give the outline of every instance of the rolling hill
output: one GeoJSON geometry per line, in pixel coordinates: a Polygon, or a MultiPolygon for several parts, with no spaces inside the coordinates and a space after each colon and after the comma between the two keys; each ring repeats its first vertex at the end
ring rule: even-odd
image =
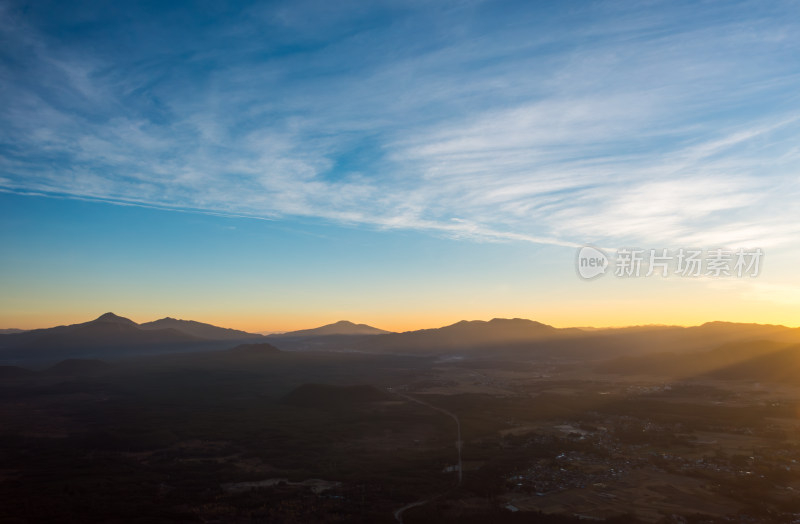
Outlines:
{"type": "Polygon", "coordinates": [[[334,323],[315,328],[288,332],[280,334],[269,335],[270,337],[279,338],[301,338],[325,336],[340,335],[354,336],[365,335],[373,335],[388,334],[392,332],[383,330],[364,324],[356,324],[349,321],[343,320],[334,323]]]}
{"type": "Polygon", "coordinates": [[[158,320],[139,324],[140,328],[146,330],[173,329],[195,337],[214,340],[235,340],[258,339],[263,338],[263,335],[250,333],[243,331],[219,327],[209,324],[188,320],[175,319],[170,317],[166,317],[158,320]]]}
{"type": "Polygon", "coordinates": [[[232,354],[252,356],[273,355],[282,353],[280,349],[268,343],[247,343],[238,345],[228,350],[232,354]]]}
{"type": "Polygon", "coordinates": [[[677,378],[683,378],[715,373],[752,360],[781,351],[787,347],[787,343],[765,340],[757,340],[724,344],[712,350],[686,353],[675,353],[671,352],[640,356],[624,356],[598,365],[595,369],[604,373],[627,375],[644,375],[677,378]]]}
{"type": "Polygon", "coordinates": [[[773,351],[711,371],[709,375],[715,378],[729,380],[745,380],[757,382],[781,382],[796,385],[800,376],[800,345],[794,345],[777,351],[773,351]]]}

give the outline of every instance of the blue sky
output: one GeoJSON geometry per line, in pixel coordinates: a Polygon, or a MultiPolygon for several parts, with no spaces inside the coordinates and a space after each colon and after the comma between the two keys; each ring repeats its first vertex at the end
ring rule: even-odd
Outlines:
{"type": "Polygon", "coordinates": [[[630,317],[631,322],[685,322],[706,320],[681,308],[680,297],[702,297],[703,311],[741,320],[769,310],[779,322],[795,323],[800,285],[791,265],[798,255],[800,91],[800,5],[789,2],[298,2],[236,4],[0,2],[0,192],[3,284],[17,290],[0,299],[0,321],[24,325],[68,319],[118,306],[146,317],[150,312],[218,319],[249,328],[282,329],[354,314],[392,326],[428,325],[469,316],[539,316],[562,324],[621,323],[641,308],[636,297],[642,293],[675,295],[675,304],[630,317]],[[756,246],[767,250],[770,270],[756,281],[675,283],[597,284],[574,282],[574,249],[588,242],[607,247],[756,246]],[[97,264],[131,275],[129,286],[82,293],[69,282],[104,280],[97,264]],[[51,282],[34,299],[12,286],[32,283],[37,259],[51,282]],[[195,278],[170,288],[170,260],[186,264],[190,252],[195,278]],[[611,302],[620,299],[618,320],[590,314],[595,303],[611,302]],[[73,245],[71,274],[46,265],[45,260],[62,258],[73,245]],[[241,268],[219,254],[259,261],[241,268]],[[540,307],[542,296],[558,296],[551,311],[540,307]],[[243,300],[250,288],[265,294],[263,300],[243,300]],[[225,304],[196,306],[215,297],[225,304]]]}

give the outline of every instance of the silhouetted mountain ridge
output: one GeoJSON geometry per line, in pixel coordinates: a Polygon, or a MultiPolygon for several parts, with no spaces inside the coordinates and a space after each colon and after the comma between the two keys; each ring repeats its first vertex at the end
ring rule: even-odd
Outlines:
{"type": "Polygon", "coordinates": [[[90,321],[90,323],[107,323],[125,325],[133,326],[137,326],[138,324],[131,320],[127,318],[119,316],[111,312],[109,312],[102,315],[93,321],[90,321]]]}
{"type": "MultiPolygon", "coordinates": [[[[774,325],[710,322],[694,327],[668,326],[641,326],[595,329],[557,328],[541,322],[518,318],[496,318],[489,320],[463,320],[444,327],[397,333],[388,332],[366,325],[343,321],[307,330],[301,330],[267,337],[188,320],[167,317],[141,325],[113,313],[105,313],[94,320],[79,324],[0,335],[0,360],[12,365],[26,359],[59,359],[74,357],[112,357],[117,355],[230,349],[232,341],[245,342],[273,341],[283,350],[304,350],[409,354],[469,354],[478,358],[530,359],[535,358],[566,358],[598,361],[624,355],[684,354],[711,350],[724,344],[763,340],[786,344],[800,343],[800,329],[774,325]]],[[[670,368],[668,357],[660,357],[665,368],[670,368]]]]}
{"type": "Polygon", "coordinates": [[[220,327],[205,323],[188,320],[177,319],[168,317],[157,320],[140,324],[139,327],[146,330],[165,329],[173,329],[200,338],[219,340],[233,340],[256,339],[262,338],[262,335],[233,329],[220,327]]]}
{"type": "Polygon", "coordinates": [[[365,341],[362,347],[370,344],[383,350],[449,350],[492,346],[513,344],[528,341],[543,340],[581,332],[573,328],[561,329],[536,321],[517,318],[509,319],[495,318],[489,321],[475,320],[464,320],[445,327],[384,335],[365,341]]]}
{"type": "Polygon", "coordinates": [[[593,360],[597,361],[623,355],[638,355],[670,352],[680,354],[710,350],[723,344],[757,340],[772,340],[783,343],[800,343],[800,329],[776,325],[744,324],[725,322],[713,322],[691,327],[655,325],[591,329],[557,328],[541,322],[518,318],[495,318],[489,321],[475,320],[463,320],[444,327],[378,335],[291,337],[285,335],[271,336],[280,341],[281,348],[288,350],[343,351],[408,354],[469,353],[475,356],[517,359],[560,357],[593,360]]]}
{"type": "Polygon", "coordinates": [[[331,324],[309,329],[293,331],[280,334],[269,335],[272,337],[281,338],[310,337],[339,335],[373,335],[388,334],[392,332],[380,329],[364,324],[357,324],[346,320],[342,320],[331,324]]]}
{"type": "Polygon", "coordinates": [[[143,327],[130,319],[108,312],[89,322],[28,331],[17,333],[0,335],[0,358],[13,361],[31,359],[50,359],[70,357],[85,357],[102,355],[115,356],[133,353],[137,354],[208,349],[223,349],[222,342],[233,340],[249,341],[263,337],[242,332],[242,336],[233,336],[237,331],[189,321],[179,321],[161,322],[159,326],[148,325],[143,327]],[[198,336],[185,331],[206,332],[208,337],[198,336]]]}

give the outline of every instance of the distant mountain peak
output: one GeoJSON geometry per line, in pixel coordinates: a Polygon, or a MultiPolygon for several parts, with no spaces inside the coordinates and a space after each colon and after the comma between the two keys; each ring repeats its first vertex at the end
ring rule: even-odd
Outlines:
{"type": "Polygon", "coordinates": [[[511,325],[544,327],[551,328],[552,326],[533,320],[520,318],[493,318],[487,323],[494,325],[511,325]]]}
{"type": "Polygon", "coordinates": [[[337,335],[374,335],[391,333],[388,331],[383,330],[364,324],[359,324],[346,320],[340,320],[340,321],[315,328],[289,332],[272,336],[291,337],[307,337],[337,335]]]}
{"type": "Polygon", "coordinates": [[[115,323],[133,325],[138,325],[133,321],[110,312],[104,314],[97,318],[94,322],[100,322],[115,323]]]}
{"type": "Polygon", "coordinates": [[[470,329],[491,329],[500,328],[504,329],[511,328],[529,329],[533,328],[547,330],[556,330],[552,326],[533,320],[518,318],[494,318],[488,321],[478,320],[463,320],[439,329],[469,328],[470,329]]]}

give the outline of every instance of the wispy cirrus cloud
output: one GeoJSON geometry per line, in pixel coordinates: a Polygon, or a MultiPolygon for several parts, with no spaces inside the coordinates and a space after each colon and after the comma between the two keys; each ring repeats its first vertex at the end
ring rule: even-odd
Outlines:
{"type": "Polygon", "coordinates": [[[588,4],[577,11],[519,3],[502,10],[484,3],[432,6],[389,2],[368,7],[340,5],[319,19],[302,16],[298,5],[253,5],[244,10],[209,14],[218,17],[213,29],[202,19],[184,19],[186,30],[172,25],[177,13],[133,10],[126,18],[105,15],[89,6],[59,20],[44,11],[30,13],[13,4],[3,5],[1,95],[7,102],[0,110],[0,185],[7,190],[42,192],[174,208],[268,218],[312,217],[379,228],[408,228],[477,239],[503,239],[562,245],[596,242],[788,243],[797,232],[798,161],[797,82],[800,71],[787,57],[797,56],[791,3],[760,9],[746,3],[698,7],[687,4],[588,4]],[[70,32],[83,16],[96,24],[85,33],[70,32]]]}

